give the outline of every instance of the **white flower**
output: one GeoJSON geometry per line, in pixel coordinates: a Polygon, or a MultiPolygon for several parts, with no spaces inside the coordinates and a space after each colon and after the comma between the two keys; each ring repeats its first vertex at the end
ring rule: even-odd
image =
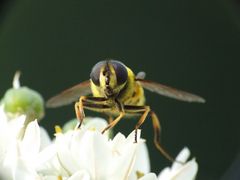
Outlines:
{"type": "Polygon", "coordinates": [[[197,163],[196,163],[195,159],[189,160],[191,161],[186,162],[190,155],[190,152],[188,148],[184,148],[179,154],[175,160],[180,162],[174,162],[171,167],[167,167],[163,169],[157,177],[156,174],[152,173],[147,174],[141,178],[139,179],[142,180],[194,180],[197,173],[198,167],[197,163]],[[178,163],[181,162],[185,164],[178,163]]]}
{"type": "Polygon", "coordinates": [[[119,180],[136,180],[140,177],[140,180],[193,180],[197,172],[197,164],[195,160],[196,159],[186,162],[190,154],[189,150],[185,148],[180,152],[172,166],[166,168],[160,173],[158,177],[154,173],[150,173],[150,163],[147,148],[144,140],[140,138],[140,129],[138,132],[138,143],[134,143],[134,131],[126,138],[119,132],[112,140],[108,138],[108,136],[100,133],[102,129],[106,126],[106,122],[99,118],[94,118],[92,123],[86,125],[80,130],[70,130],[65,133],[57,133],[55,143],[45,149],[40,155],[39,165],[37,169],[39,174],[41,174],[42,178],[48,180],[62,178],[62,179],[79,180],[112,180],[110,179],[119,180]],[[177,162],[177,161],[185,163],[184,165],[177,162]],[[140,176],[138,178],[137,174],[138,172],[140,176]]]}
{"type": "Polygon", "coordinates": [[[17,138],[23,124],[24,116],[22,116],[17,119],[16,124],[11,123],[9,126],[1,122],[0,135],[0,147],[1,151],[0,156],[0,179],[20,179],[20,177],[26,179],[35,177],[35,171],[31,167],[34,159],[31,159],[35,154],[39,144],[39,139],[34,136],[38,133],[36,128],[34,127],[36,122],[32,122],[27,128],[24,136],[21,140],[17,138]],[[33,141],[31,140],[36,139],[33,141]]]}
{"type": "MultiPolygon", "coordinates": [[[[149,173],[150,169],[150,163],[147,148],[144,140],[140,138],[140,129],[138,132],[138,143],[134,143],[135,137],[134,130],[127,138],[119,132],[113,139],[109,139],[108,134],[101,134],[101,131],[106,127],[107,123],[103,119],[97,118],[93,118],[79,130],[70,130],[65,133],[57,133],[55,141],[51,142],[45,130],[39,127],[37,121],[31,122],[24,128],[25,115],[10,120],[3,110],[3,107],[0,107],[0,179],[12,180],[15,179],[31,180],[35,179],[40,180],[56,180],[60,179],[65,180],[99,180],[103,179],[110,180],[136,180],[140,178],[140,180],[193,180],[197,172],[197,163],[194,159],[184,164],[174,163],[171,168],[167,167],[160,173],[158,177],[153,173],[149,173]],[[138,177],[137,173],[141,174],[143,177],[138,177]]],[[[185,148],[180,153],[176,159],[177,161],[186,162],[190,154],[189,150],[185,148]]]]}
{"type": "MultiPolygon", "coordinates": [[[[135,162],[139,148],[145,142],[140,137],[140,129],[138,132],[138,142],[134,144],[135,135],[134,130],[127,138],[119,132],[112,140],[108,138],[108,136],[101,134],[101,132],[93,129],[87,125],[80,130],[70,130],[64,134],[60,133],[56,133],[56,140],[54,144],[43,151],[41,161],[38,168],[39,173],[46,177],[46,175],[64,178],[79,179],[110,179],[119,180],[128,179],[133,171],[133,169],[139,167],[139,170],[143,172],[149,171],[149,164],[147,164],[142,170],[139,165],[135,167],[135,162]]],[[[101,127],[97,126],[97,129],[102,129],[106,126],[103,122],[101,127]]],[[[144,163],[149,163],[148,160],[144,163]]],[[[95,121],[94,125],[96,125],[95,121]]]]}
{"type": "Polygon", "coordinates": [[[38,155],[40,147],[41,142],[40,138],[43,130],[40,129],[36,120],[28,124],[27,127],[24,127],[25,121],[26,116],[22,115],[10,120],[3,110],[2,105],[0,108],[0,179],[4,179],[8,180],[15,179],[15,180],[22,179],[34,179],[38,176],[35,170],[36,159],[38,155]]]}
{"type": "Polygon", "coordinates": [[[181,164],[177,162],[174,162],[171,167],[167,167],[161,171],[161,172],[158,177],[159,180],[166,180],[170,179],[179,180],[194,180],[197,173],[198,168],[198,164],[196,163],[195,159],[189,160],[191,161],[186,162],[190,155],[190,152],[188,148],[184,148],[179,154],[176,159],[176,161],[182,162],[185,164],[181,164]]]}

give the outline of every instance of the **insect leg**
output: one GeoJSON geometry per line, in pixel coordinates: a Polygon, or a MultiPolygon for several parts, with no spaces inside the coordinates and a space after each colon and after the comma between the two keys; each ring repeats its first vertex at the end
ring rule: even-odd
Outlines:
{"type": "Polygon", "coordinates": [[[105,112],[106,117],[108,120],[108,124],[109,124],[113,121],[113,117],[110,115],[106,113],[105,112]]]}
{"type": "Polygon", "coordinates": [[[137,114],[141,113],[142,114],[140,118],[135,127],[135,143],[137,143],[137,131],[139,128],[144,122],[150,110],[150,107],[148,106],[139,106],[125,105],[124,108],[126,112],[127,113],[131,114],[135,113],[137,114]]]}
{"type": "Polygon", "coordinates": [[[109,116],[108,121],[109,125],[113,120],[113,117],[111,116],[109,116]]]}
{"type": "Polygon", "coordinates": [[[79,98],[84,97],[85,97],[84,100],[88,102],[101,103],[102,103],[108,100],[107,98],[103,97],[98,97],[86,96],[82,96],[79,98]]]}
{"type": "Polygon", "coordinates": [[[103,135],[104,133],[104,132],[113,127],[118,123],[125,114],[124,112],[120,112],[119,116],[110,123],[102,132],[103,135]]]}
{"type": "MultiPolygon", "coordinates": [[[[75,111],[77,119],[79,120],[79,125],[78,123],[77,128],[80,128],[84,117],[85,115],[84,116],[81,114],[79,108],[80,110],[79,106],[80,108],[79,103],[80,102],[76,102],[74,108],[75,106],[75,111]]],[[[84,113],[83,110],[82,112],[84,113]]]]}
{"type": "Polygon", "coordinates": [[[160,128],[161,128],[159,119],[158,118],[154,111],[151,110],[149,114],[150,114],[152,121],[154,132],[154,143],[156,147],[169,161],[173,162],[177,162],[181,164],[182,164],[184,163],[175,160],[172,156],[167,153],[167,152],[162,146],[160,142],[160,128]]]}
{"type": "MultiPolygon", "coordinates": [[[[138,122],[136,126],[135,127],[135,142],[137,142],[137,130],[144,122],[148,114],[149,113],[151,117],[154,131],[154,143],[156,147],[164,157],[168,159],[169,161],[173,162],[177,162],[179,161],[175,161],[175,159],[170,156],[165,149],[161,146],[160,139],[160,123],[158,118],[156,114],[151,110],[149,106],[134,106],[126,105],[125,107],[124,105],[125,112],[131,114],[136,114],[143,113],[138,122]]],[[[182,164],[184,163],[180,162],[178,162],[182,164]]]]}
{"type": "Polygon", "coordinates": [[[116,105],[118,106],[119,112],[120,112],[118,117],[111,121],[108,125],[102,132],[102,134],[109,129],[115,126],[122,118],[125,114],[125,112],[123,106],[120,102],[116,100],[116,105]]]}
{"type": "Polygon", "coordinates": [[[78,129],[79,127],[80,129],[83,120],[85,116],[84,109],[84,107],[88,107],[94,109],[94,108],[96,109],[103,108],[103,106],[99,103],[102,103],[106,101],[107,99],[103,97],[93,97],[81,96],[78,103],[77,101],[75,104],[75,111],[77,118],[79,121],[78,129]],[[96,106],[99,104],[101,106],[96,106]]]}
{"type": "Polygon", "coordinates": [[[144,122],[145,121],[148,114],[150,110],[149,106],[145,106],[144,108],[144,112],[137,123],[135,127],[135,142],[137,142],[137,131],[144,122]]]}

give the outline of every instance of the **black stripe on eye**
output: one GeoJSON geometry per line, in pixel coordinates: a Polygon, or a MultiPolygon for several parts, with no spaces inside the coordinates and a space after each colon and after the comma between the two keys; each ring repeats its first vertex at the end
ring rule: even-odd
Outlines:
{"type": "Polygon", "coordinates": [[[90,77],[93,83],[98,86],[100,85],[100,79],[99,81],[101,68],[104,67],[102,66],[106,64],[106,61],[101,61],[99,62],[95,65],[94,66],[92,69],[91,74],[90,72],[90,77]]]}
{"type": "Polygon", "coordinates": [[[117,84],[120,85],[126,82],[128,77],[128,74],[126,66],[121,63],[122,62],[112,60],[110,63],[111,63],[115,71],[117,79],[117,84]]]}

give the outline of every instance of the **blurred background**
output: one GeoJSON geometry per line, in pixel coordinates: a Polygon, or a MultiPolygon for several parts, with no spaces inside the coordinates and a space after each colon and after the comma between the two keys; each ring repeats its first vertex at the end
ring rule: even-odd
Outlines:
{"type": "MultiPolygon", "coordinates": [[[[199,164],[199,171],[197,179],[203,180],[220,179],[235,179],[230,177],[229,168],[239,152],[240,138],[240,123],[239,119],[240,97],[239,69],[240,51],[240,3],[236,0],[211,0],[193,1],[189,0],[153,1],[116,1],[104,0],[100,1],[60,0],[17,0],[19,1],[10,0],[0,3],[0,92],[2,96],[6,90],[11,87],[12,78],[16,70],[22,70],[21,83],[38,91],[47,99],[65,89],[89,78],[89,74],[93,65],[100,60],[111,58],[122,61],[136,73],[140,71],[145,71],[148,79],[201,95],[208,101],[204,104],[194,104],[181,102],[146,92],[147,102],[160,117],[162,126],[162,134],[161,139],[164,146],[174,157],[185,146],[189,147],[193,156],[199,164]]],[[[47,109],[45,118],[41,122],[42,126],[46,127],[49,133],[53,134],[55,124],[63,124],[68,120],[75,117],[73,105],[54,109],[47,109]]],[[[165,166],[170,164],[155,148],[152,142],[153,134],[151,122],[149,118],[142,127],[142,137],[146,138],[149,149],[153,172],[157,173],[165,166]]],[[[133,119],[120,122],[114,130],[123,132],[126,136],[132,131],[138,119],[133,119]]],[[[100,115],[87,110],[86,114],[90,116],[100,115]]]]}

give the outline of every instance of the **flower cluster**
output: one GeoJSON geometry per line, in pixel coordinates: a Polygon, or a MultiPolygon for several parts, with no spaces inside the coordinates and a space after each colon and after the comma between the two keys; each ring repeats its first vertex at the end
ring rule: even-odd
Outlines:
{"type": "Polygon", "coordinates": [[[140,137],[141,131],[138,131],[137,143],[135,143],[134,131],[126,137],[122,134],[118,133],[112,138],[110,138],[111,133],[102,134],[101,131],[106,127],[107,123],[104,119],[98,118],[91,118],[79,129],[72,128],[73,126],[68,124],[65,128],[56,127],[55,139],[51,140],[46,132],[44,128],[40,127],[37,120],[33,120],[29,121],[28,114],[21,113],[16,116],[11,116],[6,112],[4,101],[0,107],[0,179],[9,180],[77,180],[161,180],[193,180],[196,175],[198,166],[195,160],[186,161],[190,155],[188,148],[184,148],[179,154],[171,167],[167,167],[161,171],[158,175],[150,172],[150,163],[149,156],[145,140],[140,137]]]}

